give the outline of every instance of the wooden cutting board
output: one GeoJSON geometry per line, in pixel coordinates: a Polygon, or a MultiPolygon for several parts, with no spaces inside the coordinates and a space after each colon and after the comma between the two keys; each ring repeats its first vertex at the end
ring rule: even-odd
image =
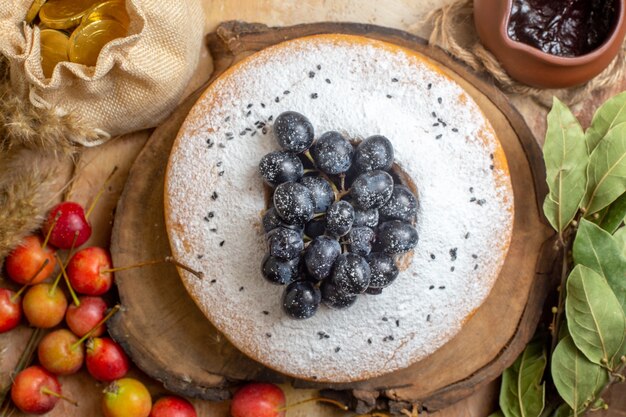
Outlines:
{"type": "MultiPolygon", "coordinates": [[[[219,25],[215,34],[210,36],[210,49],[215,61],[214,78],[234,63],[254,52],[284,40],[320,33],[346,33],[366,36],[398,44],[415,50],[438,62],[447,73],[467,90],[488,117],[504,147],[509,162],[515,196],[516,213],[513,242],[501,275],[486,302],[466,324],[457,336],[434,354],[404,370],[360,383],[322,386],[291,380],[268,369],[244,356],[222,337],[197,308],[186,292],[175,269],[168,265],[159,265],[118,273],[116,278],[123,309],[110,326],[111,333],[128,351],[137,365],[151,376],[163,382],[167,388],[184,395],[213,400],[229,398],[231,388],[241,381],[262,380],[289,382],[297,386],[341,390],[341,396],[360,412],[382,409],[398,412],[415,404],[432,411],[445,407],[472,393],[497,377],[518,355],[534,333],[551,280],[553,269],[553,234],[542,217],[540,207],[545,195],[545,175],[539,146],[521,117],[499,90],[440,50],[427,46],[425,41],[402,31],[369,25],[342,23],[321,23],[278,28],[234,22],[219,25]]],[[[155,131],[133,166],[117,209],[111,247],[114,263],[119,266],[164,257],[170,253],[163,220],[163,192],[164,172],[171,147],[180,126],[206,84],[184,102],[168,121],[155,131]]]]}

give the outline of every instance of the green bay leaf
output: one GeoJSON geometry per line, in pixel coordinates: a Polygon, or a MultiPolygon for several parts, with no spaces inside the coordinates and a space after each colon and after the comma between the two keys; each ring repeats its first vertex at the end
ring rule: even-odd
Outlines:
{"type": "Polygon", "coordinates": [[[596,112],[593,118],[590,126],[585,133],[585,138],[590,154],[608,132],[616,126],[622,123],[626,122],[626,91],[613,97],[604,103],[596,112]]]}
{"type": "Polygon", "coordinates": [[[553,106],[547,118],[548,124],[543,151],[546,168],[546,179],[549,189],[543,206],[544,212],[551,225],[560,232],[566,228],[574,217],[584,196],[586,187],[586,167],[588,160],[588,152],[581,126],[566,105],[554,97],[553,106]]]}
{"type": "Polygon", "coordinates": [[[624,247],[618,239],[596,225],[586,220],[582,219],[574,241],[573,250],[574,262],[579,265],[583,265],[602,275],[607,281],[613,291],[624,311],[626,311],[626,259],[624,247]]]}
{"type": "Polygon", "coordinates": [[[528,344],[524,351],[517,359],[513,365],[504,371],[503,376],[499,401],[501,409],[506,417],[539,417],[544,409],[545,401],[545,384],[541,384],[547,361],[545,349],[542,340],[538,339],[528,344]]]}
{"type": "Polygon", "coordinates": [[[489,415],[489,417],[505,417],[501,410],[499,410],[489,415]]]}
{"type": "Polygon", "coordinates": [[[626,190],[626,123],[622,123],[609,131],[590,155],[587,171],[588,184],[582,206],[587,217],[603,209],[619,198],[626,190]]]}
{"type": "MultiPolygon", "coordinates": [[[[626,258],[626,226],[623,226],[617,230],[614,235],[614,237],[618,243],[618,244],[621,248],[623,254],[626,258]]],[[[626,288],[624,291],[626,292],[626,288]]]]}
{"type": "Polygon", "coordinates": [[[603,209],[591,217],[591,220],[596,224],[605,230],[610,233],[614,233],[624,220],[626,213],[626,193],[625,193],[609,206],[603,209]]]}
{"type": "Polygon", "coordinates": [[[626,318],[623,310],[612,290],[604,277],[593,270],[582,265],[577,265],[571,273],[567,281],[566,314],[568,327],[571,337],[578,348],[591,362],[614,369],[618,363],[626,331],[626,318]]]}
{"type": "Polygon", "coordinates": [[[571,337],[567,337],[559,342],[552,356],[551,367],[551,375],[558,392],[562,399],[568,404],[570,408],[578,412],[587,404],[592,401],[597,393],[607,384],[609,379],[607,371],[600,366],[590,361],[578,350],[571,337]]]}
{"type": "Polygon", "coordinates": [[[568,404],[564,403],[559,406],[555,411],[553,415],[553,417],[570,417],[573,415],[573,411],[571,407],[568,404]]]}

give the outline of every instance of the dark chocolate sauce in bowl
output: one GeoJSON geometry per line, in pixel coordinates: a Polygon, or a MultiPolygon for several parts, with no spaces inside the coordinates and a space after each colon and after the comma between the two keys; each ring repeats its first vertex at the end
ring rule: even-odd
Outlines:
{"type": "Polygon", "coordinates": [[[507,31],[508,35],[512,40],[526,44],[553,55],[565,57],[572,57],[584,55],[599,47],[609,36],[617,23],[619,8],[619,2],[615,0],[512,0],[511,11],[507,31]]]}

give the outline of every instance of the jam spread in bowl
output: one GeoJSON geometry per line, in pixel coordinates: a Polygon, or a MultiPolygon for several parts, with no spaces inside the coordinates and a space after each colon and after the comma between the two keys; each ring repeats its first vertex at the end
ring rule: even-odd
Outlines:
{"type": "Polygon", "coordinates": [[[511,39],[537,48],[548,54],[567,57],[581,56],[598,48],[608,37],[615,26],[619,4],[615,1],[599,0],[513,0],[507,29],[508,35],[511,39]]]}
{"type": "Polygon", "coordinates": [[[474,20],[481,43],[493,54],[510,77],[527,85],[545,88],[562,88],[576,86],[588,81],[602,72],[620,52],[626,33],[626,0],[474,0],[474,20]]]}

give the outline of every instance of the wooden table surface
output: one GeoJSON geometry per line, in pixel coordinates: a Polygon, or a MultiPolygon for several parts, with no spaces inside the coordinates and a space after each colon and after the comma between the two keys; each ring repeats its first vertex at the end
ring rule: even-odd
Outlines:
{"type": "MultiPolygon", "coordinates": [[[[235,19],[272,25],[288,25],[318,21],[347,21],[376,24],[406,30],[424,37],[428,36],[431,27],[425,20],[429,12],[436,8],[452,2],[454,0],[307,0],[293,1],[277,0],[202,0],[206,17],[205,32],[209,33],[222,21],[235,19]]],[[[78,160],[76,169],[77,179],[71,187],[71,199],[86,205],[92,200],[102,181],[115,165],[120,169],[92,216],[94,233],[88,244],[93,245],[108,246],[113,215],[117,199],[123,188],[125,178],[132,163],[148,137],[150,132],[140,132],[117,139],[102,147],[84,151],[78,160]]],[[[61,378],[65,394],[80,401],[79,409],[67,404],[61,404],[48,415],[68,417],[100,417],[100,398],[103,385],[95,382],[83,371],[76,376],[61,378]]],[[[446,417],[459,416],[483,417],[489,415],[497,406],[498,380],[448,409],[426,415],[446,417]]],[[[9,382],[9,373],[13,368],[30,332],[29,328],[23,327],[15,331],[0,336],[0,388],[9,382]]],[[[513,101],[541,143],[544,135],[546,110],[527,98],[513,97],[513,101]]],[[[584,103],[575,109],[583,124],[587,124],[599,102],[626,88],[626,79],[604,91],[596,92],[584,103]]],[[[288,416],[327,417],[348,415],[328,407],[312,404],[288,411],[288,416]]],[[[626,416],[626,386],[622,385],[614,390],[609,401],[613,406],[609,412],[598,414],[609,416],[626,416]]],[[[214,403],[194,401],[200,417],[228,417],[228,403],[214,403]]],[[[212,70],[212,63],[208,52],[204,50],[196,76],[189,88],[190,92],[205,79],[212,70]]],[[[313,396],[315,392],[292,389],[285,386],[289,403],[313,396]]],[[[131,373],[146,382],[156,396],[164,391],[159,383],[151,380],[136,369],[131,373]]]]}

